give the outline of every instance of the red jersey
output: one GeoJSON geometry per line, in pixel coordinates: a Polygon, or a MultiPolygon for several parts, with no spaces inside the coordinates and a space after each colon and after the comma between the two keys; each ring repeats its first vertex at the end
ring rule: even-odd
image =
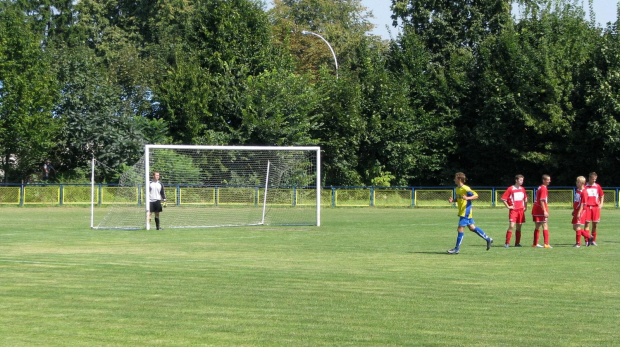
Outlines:
{"type": "Polygon", "coordinates": [[[532,215],[535,216],[544,216],[544,211],[542,206],[541,201],[545,201],[547,204],[548,198],[548,191],[546,186],[544,185],[540,185],[537,189],[534,204],[532,210],[532,215]]]}
{"type": "Polygon", "coordinates": [[[581,206],[585,201],[587,197],[584,189],[576,189],[575,191],[573,203],[573,207],[575,212],[578,211],[581,206]]]}
{"type": "Polygon", "coordinates": [[[596,206],[600,203],[600,199],[604,194],[602,189],[600,185],[596,183],[592,185],[586,184],[584,190],[586,193],[586,198],[585,202],[584,202],[586,206],[596,206]]]}
{"type": "Polygon", "coordinates": [[[525,204],[527,201],[526,189],[522,186],[516,189],[515,185],[508,187],[501,197],[501,200],[506,201],[509,206],[513,206],[516,210],[525,208],[525,204]]]}

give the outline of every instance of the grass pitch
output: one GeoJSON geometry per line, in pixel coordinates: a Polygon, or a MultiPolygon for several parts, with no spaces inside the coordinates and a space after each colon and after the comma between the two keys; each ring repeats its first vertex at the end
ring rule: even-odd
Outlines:
{"type": "MultiPolygon", "coordinates": [[[[502,248],[508,219],[505,209],[476,209],[476,223],[497,241],[488,253],[483,240],[468,231],[458,256],[444,253],[455,245],[456,209],[420,209],[340,208],[323,210],[321,227],[249,227],[147,231],[90,230],[88,208],[0,208],[0,346],[101,346],[184,346],[188,345],[351,346],[443,345],[482,346],[611,346],[620,342],[620,233],[620,210],[604,210],[597,247],[575,249],[569,210],[552,210],[550,228],[552,249],[522,248],[502,248]]],[[[533,225],[529,219],[524,228],[523,245],[531,245],[533,225]]]]}

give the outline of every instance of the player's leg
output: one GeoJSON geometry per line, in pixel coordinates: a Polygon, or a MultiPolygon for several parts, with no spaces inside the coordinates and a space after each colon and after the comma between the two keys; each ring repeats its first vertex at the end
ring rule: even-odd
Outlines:
{"type": "Polygon", "coordinates": [[[520,243],[521,242],[521,238],[522,232],[521,233],[523,223],[525,222],[525,212],[524,210],[520,210],[517,216],[515,221],[516,225],[516,232],[515,247],[522,247],[520,243]]]}
{"type": "Polygon", "coordinates": [[[539,244],[540,230],[541,227],[543,223],[537,220],[535,220],[535,226],[533,243],[533,247],[535,247],[542,248],[543,246],[539,244]]]}
{"type": "Polygon", "coordinates": [[[510,219],[508,228],[506,232],[505,248],[508,248],[510,244],[510,243],[514,228],[515,228],[515,222],[511,220],[510,219]]]}
{"type": "Polygon", "coordinates": [[[520,223],[518,224],[516,224],[515,241],[515,247],[522,247],[520,243],[521,239],[522,231],[521,232],[522,226],[524,224],[520,223]]]}
{"type": "Polygon", "coordinates": [[[578,224],[573,224],[573,229],[576,233],[576,242],[573,247],[574,247],[578,248],[581,247],[581,242],[582,230],[580,225],[578,224]]]}
{"type": "Polygon", "coordinates": [[[475,233],[482,238],[487,242],[487,250],[489,250],[493,241],[493,239],[486,234],[483,230],[473,224],[473,218],[472,220],[472,224],[469,224],[468,227],[471,231],[475,233]]]}
{"type": "Polygon", "coordinates": [[[457,228],[457,237],[456,244],[454,248],[447,251],[447,253],[452,254],[458,254],[460,250],[460,246],[462,242],[464,235],[464,227],[460,225],[460,222],[459,225],[457,228]]]}
{"type": "Polygon", "coordinates": [[[544,248],[552,248],[549,243],[549,236],[548,223],[546,222],[542,225],[543,229],[544,248]]]}
{"type": "Polygon", "coordinates": [[[600,220],[600,207],[593,207],[592,210],[592,232],[591,234],[592,238],[591,245],[596,246],[597,246],[596,242],[597,234],[597,230],[598,224],[600,220]]]}

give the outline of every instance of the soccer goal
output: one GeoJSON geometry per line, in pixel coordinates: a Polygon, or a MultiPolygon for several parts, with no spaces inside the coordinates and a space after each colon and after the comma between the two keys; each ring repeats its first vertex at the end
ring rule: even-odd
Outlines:
{"type": "Polygon", "coordinates": [[[98,229],[151,229],[149,184],[155,171],[159,173],[166,199],[165,207],[160,215],[161,228],[195,228],[254,225],[320,225],[320,147],[159,145],[146,145],[143,157],[134,165],[120,175],[118,186],[102,186],[95,183],[95,161],[93,161],[91,215],[91,227],[98,229]]]}

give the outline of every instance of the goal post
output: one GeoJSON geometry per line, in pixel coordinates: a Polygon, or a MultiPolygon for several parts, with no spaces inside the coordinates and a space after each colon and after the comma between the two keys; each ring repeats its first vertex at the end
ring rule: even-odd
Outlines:
{"type": "Polygon", "coordinates": [[[167,206],[160,215],[161,228],[201,228],[223,226],[262,225],[320,225],[320,147],[248,146],[153,145],[146,145],[142,159],[120,176],[119,186],[109,188],[120,201],[112,201],[100,198],[102,205],[110,204],[107,214],[97,224],[96,228],[150,228],[151,220],[149,185],[154,172],[159,172],[160,181],[163,185],[167,206]]]}

